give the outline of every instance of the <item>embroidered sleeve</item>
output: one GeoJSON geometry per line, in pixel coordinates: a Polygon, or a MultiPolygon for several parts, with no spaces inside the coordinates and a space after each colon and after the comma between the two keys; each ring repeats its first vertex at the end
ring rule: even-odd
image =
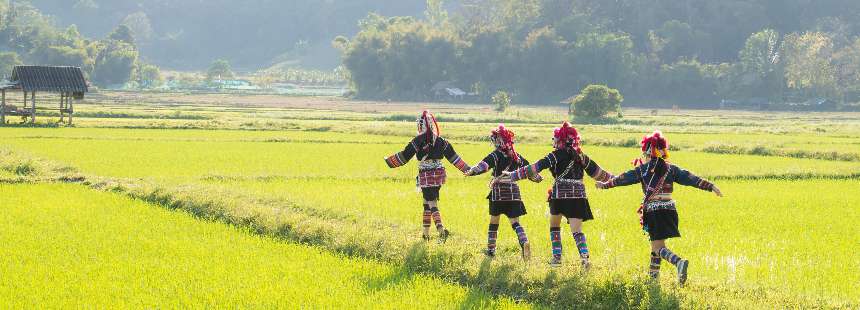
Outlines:
{"type": "Polygon", "coordinates": [[[586,173],[595,180],[601,182],[605,182],[613,178],[613,175],[603,169],[594,161],[584,154],[583,153],[582,158],[583,165],[586,173]]]}
{"type": "Polygon", "coordinates": [[[710,182],[693,174],[690,172],[679,167],[672,165],[671,170],[674,176],[674,181],[679,184],[698,188],[702,190],[709,191],[713,191],[714,184],[710,182]]]}
{"type": "Polygon", "coordinates": [[[470,169],[468,174],[473,175],[479,175],[484,173],[495,166],[495,156],[492,152],[480,162],[476,165],[470,169]]]}
{"type": "MultiPolygon", "coordinates": [[[[532,176],[528,176],[528,179],[533,182],[538,183],[539,183],[543,181],[543,177],[538,173],[532,176]]],[[[521,162],[520,166],[529,166],[529,161],[520,155],[521,162]]]]}
{"type": "Polygon", "coordinates": [[[610,179],[606,182],[605,188],[611,188],[615,187],[632,185],[641,182],[641,177],[638,169],[633,169],[618,176],[610,179]]]}
{"type": "Polygon", "coordinates": [[[416,153],[416,149],[413,143],[408,143],[403,151],[397,153],[386,158],[385,159],[387,165],[391,168],[395,168],[400,167],[406,164],[416,153]]]}
{"type": "Polygon", "coordinates": [[[544,158],[540,160],[535,164],[527,165],[516,170],[511,173],[511,177],[512,181],[518,181],[527,178],[534,181],[543,179],[539,176],[539,172],[550,167],[553,159],[554,161],[554,154],[549,154],[544,158]]]}
{"type": "Polygon", "coordinates": [[[445,149],[443,153],[448,161],[452,164],[463,173],[467,173],[471,169],[469,165],[455,152],[452,145],[445,140],[445,149]]]}

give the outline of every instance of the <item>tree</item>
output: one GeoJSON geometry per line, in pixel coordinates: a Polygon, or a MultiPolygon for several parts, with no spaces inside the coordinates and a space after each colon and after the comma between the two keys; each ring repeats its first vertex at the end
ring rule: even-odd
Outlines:
{"type": "Polygon", "coordinates": [[[623,101],[623,97],[617,89],[613,89],[603,85],[589,85],[578,95],[571,101],[571,110],[575,116],[589,118],[601,118],[612,112],[619,112],[623,101]]]}
{"type": "MultiPolygon", "coordinates": [[[[128,37],[132,39],[132,43],[136,39],[139,41],[146,42],[152,39],[154,35],[154,31],[150,20],[146,13],[140,11],[127,15],[121,23],[124,26],[128,27],[129,32],[128,37]]],[[[122,35],[118,34],[118,36],[127,36],[124,34],[122,35]]]]}
{"type": "Polygon", "coordinates": [[[448,24],[448,12],[444,8],[444,0],[426,0],[426,6],[427,8],[424,13],[425,17],[429,24],[435,27],[442,27],[448,24]]]}
{"type": "Polygon", "coordinates": [[[495,106],[495,110],[499,112],[505,112],[511,103],[511,97],[507,92],[503,91],[498,91],[492,98],[493,105],[495,106]]]}
{"type": "Polygon", "coordinates": [[[371,14],[363,24],[364,28],[351,42],[344,56],[344,65],[348,69],[358,96],[368,98],[389,98],[394,97],[416,99],[428,98],[430,89],[438,82],[451,81],[458,70],[460,43],[456,36],[425,23],[409,18],[392,18],[387,20],[371,14]]]}
{"type": "Polygon", "coordinates": [[[207,71],[207,81],[220,80],[225,80],[234,78],[234,74],[228,61],[223,59],[218,59],[212,63],[207,71]]]}
{"type": "Polygon", "coordinates": [[[574,45],[569,57],[574,67],[576,86],[580,87],[591,84],[597,84],[610,85],[614,87],[627,87],[634,73],[633,69],[635,65],[636,57],[633,51],[633,42],[627,35],[610,33],[590,33],[580,38],[574,45]]]}
{"type": "Polygon", "coordinates": [[[860,38],[857,38],[854,43],[845,47],[837,52],[834,56],[835,67],[838,68],[837,73],[838,84],[841,89],[855,93],[860,92],[860,38]]]}
{"type": "Polygon", "coordinates": [[[134,46],[124,41],[114,40],[110,40],[106,42],[101,42],[93,49],[97,50],[92,77],[93,82],[98,85],[105,86],[113,86],[127,83],[131,78],[137,65],[139,54],[134,46]]]}
{"type": "Polygon", "coordinates": [[[135,45],[135,39],[132,32],[130,26],[123,24],[121,24],[114,29],[107,37],[111,40],[121,41],[131,45],[135,45]]]}
{"type": "Polygon", "coordinates": [[[836,84],[836,71],[832,62],[834,47],[830,38],[823,33],[815,32],[808,32],[801,34],[793,33],[785,37],[785,60],[786,64],[785,73],[786,81],[789,88],[799,91],[804,96],[808,98],[814,96],[832,98],[838,97],[838,88],[836,84]]]}
{"type": "Polygon", "coordinates": [[[164,81],[160,70],[157,66],[149,64],[141,64],[137,72],[138,83],[141,87],[146,88],[152,88],[162,86],[164,81]]]}
{"type": "Polygon", "coordinates": [[[90,59],[86,50],[84,49],[65,46],[51,46],[40,49],[37,56],[38,62],[49,65],[82,67],[86,72],[89,66],[90,59]]]}
{"type": "Polygon", "coordinates": [[[532,102],[538,102],[545,100],[556,102],[570,95],[566,90],[566,77],[570,71],[565,57],[567,43],[548,26],[531,31],[523,43],[523,49],[519,58],[521,74],[517,84],[519,93],[526,99],[532,102]]]}
{"type": "Polygon", "coordinates": [[[7,77],[11,74],[14,67],[22,64],[22,63],[17,53],[13,52],[0,52],[0,76],[7,77]]]}
{"type": "Polygon", "coordinates": [[[710,106],[709,104],[716,101],[715,97],[718,85],[718,81],[715,76],[710,74],[708,66],[703,64],[696,60],[682,60],[670,65],[662,65],[658,78],[660,86],[655,91],[664,94],[664,98],[676,104],[683,105],[690,105],[698,107],[710,106]]]}
{"type": "Polygon", "coordinates": [[[663,62],[668,63],[674,62],[681,58],[694,58],[700,55],[707,45],[704,43],[709,41],[704,33],[695,29],[689,24],[675,20],[670,20],[663,24],[661,28],[654,30],[649,33],[649,37],[651,42],[651,48],[663,62]]]}
{"type": "Polygon", "coordinates": [[[781,58],[780,34],[771,29],[765,29],[751,35],[747,40],[743,48],[739,53],[739,75],[735,77],[736,82],[734,86],[738,95],[745,98],[762,97],[778,100],[782,97],[782,91],[785,84],[784,64],[781,58]]]}

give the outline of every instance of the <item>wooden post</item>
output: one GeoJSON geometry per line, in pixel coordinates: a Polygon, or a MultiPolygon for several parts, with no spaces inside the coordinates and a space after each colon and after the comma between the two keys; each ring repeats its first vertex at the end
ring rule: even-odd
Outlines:
{"type": "Polygon", "coordinates": [[[60,96],[59,108],[60,116],[60,122],[61,124],[64,120],[64,107],[65,93],[61,91],[60,96]]]}
{"type": "Polygon", "coordinates": [[[31,118],[31,124],[35,124],[36,118],[36,91],[34,91],[33,90],[32,95],[31,118]]]}
{"type": "Polygon", "coordinates": [[[69,113],[68,116],[69,121],[68,124],[71,125],[72,125],[73,114],[74,112],[73,107],[73,103],[74,99],[70,97],[67,102],[68,106],[69,113]]]}
{"type": "Polygon", "coordinates": [[[5,125],[6,123],[5,119],[6,105],[6,91],[4,88],[2,91],[2,99],[0,99],[0,126],[5,125]]]}

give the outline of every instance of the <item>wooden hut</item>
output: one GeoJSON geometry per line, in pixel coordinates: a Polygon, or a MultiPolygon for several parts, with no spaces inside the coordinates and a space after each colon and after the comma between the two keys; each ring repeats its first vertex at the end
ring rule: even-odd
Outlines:
{"type": "Polygon", "coordinates": [[[76,67],[42,66],[15,66],[10,80],[0,83],[0,124],[6,124],[6,116],[20,116],[34,124],[37,110],[51,110],[60,112],[60,122],[64,121],[68,116],[68,124],[72,123],[74,109],[73,104],[74,100],[80,100],[88,90],[87,83],[80,68],[76,67]],[[36,92],[45,92],[59,94],[59,103],[57,108],[45,106],[37,107],[36,92]],[[24,100],[22,107],[7,105],[7,92],[15,92],[22,91],[24,100]]]}

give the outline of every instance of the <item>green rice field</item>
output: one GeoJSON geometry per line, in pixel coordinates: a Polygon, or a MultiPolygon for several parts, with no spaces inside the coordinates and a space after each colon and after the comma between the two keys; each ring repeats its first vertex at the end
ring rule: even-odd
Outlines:
{"type": "MultiPolygon", "coordinates": [[[[414,117],[427,105],[292,98],[252,106],[231,103],[229,98],[210,104],[199,98],[184,98],[189,102],[162,107],[153,103],[114,105],[92,102],[80,108],[91,115],[77,118],[75,127],[51,126],[49,117],[42,118],[43,126],[0,128],[0,222],[0,261],[0,303],[6,308],[146,308],[203,307],[372,308],[659,308],[860,308],[860,209],[860,114],[709,111],[662,112],[663,118],[642,110],[625,110],[625,117],[608,124],[574,124],[583,131],[584,152],[606,169],[617,174],[631,168],[640,136],[660,128],[673,145],[670,161],[718,184],[726,198],[689,188],[676,189],[682,237],[668,241],[671,249],[691,261],[689,286],[676,287],[673,269],[666,263],[660,283],[645,280],[650,249],[635,212],[642,194],[637,186],[599,192],[588,179],[589,197],[596,219],[585,224],[594,267],[588,274],[580,273],[570,232],[563,228],[565,264],[555,270],[546,264],[550,257],[546,195],[550,182],[521,184],[528,215],[522,218],[536,257],[528,263],[521,262],[515,235],[503,219],[499,236],[499,255],[491,262],[481,256],[486,241],[488,177],[464,178],[449,164],[449,182],[441,191],[440,210],[453,236],[445,245],[420,240],[421,200],[415,186],[416,163],[390,170],[381,159],[402,149],[414,133],[414,117]],[[184,118],[144,117],[179,114],[184,118]]],[[[566,117],[559,108],[518,107],[502,116],[481,105],[434,105],[443,133],[471,165],[493,150],[485,135],[501,121],[519,135],[518,152],[533,162],[550,151],[551,130],[566,117]]]]}

